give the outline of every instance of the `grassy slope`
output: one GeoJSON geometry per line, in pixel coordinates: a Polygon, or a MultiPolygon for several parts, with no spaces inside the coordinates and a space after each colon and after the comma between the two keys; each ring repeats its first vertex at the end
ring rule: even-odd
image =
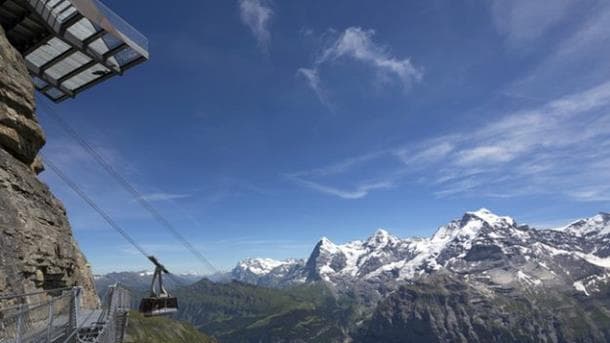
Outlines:
{"type": "MultiPolygon", "coordinates": [[[[215,337],[223,343],[244,342],[343,342],[349,329],[353,335],[356,324],[365,318],[353,300],[338,299],[322,284],[306,285],[284,289],[272,289],[235,282],[222,285],[204,280],[194,285],[177,290],[180,308],[178,319],[192,323],[195,327],[166,319],[145,319],[136,314],[131,317],[132,324],[129,330],[137,340],[127,340],[132,343],[141,342],[214,342],[208,338],[197,335],[195,328],[215,337]]],[[[455,307],[470,311],[467,317],[476,321],[484,320],[487,333],[506,333],[507,337],[518,337],[527,338],[528,332],[520,332],[526,322],[532,322],[534,318],[544,321],[554,317],[557,324],[563,327],[562,336],[567,341],[584,341],[578,339],[587,337],[599,340],[604,334],[610,338],[610,287],[594,298],[575,299],[573,295],[549,293],[527,295],[528,302],[501,295],[496,296],[492,302],[478,306],[469,302],[456,301],[455,307]],[[592,326],[596,326],[603,332],[593,336],[589,333],[592,326]],[[492,320],[489,316],[506,320],[492,320]],[[523,321],[514,321],[516,316],[523,321]]],[[[437,285],[427,285],[422,289],[416,289],[419,298],[446,299],[450,293],[457,292],[456,300],[468,290],[440,287],[452,284],[441,282],[437,285]]],[[[436,313],[435,309],[441,312],[446,303],[428,300],[417,302],[422,313],[436,313]]],[[[386,341],[392,328],[387,328],[380,331],[372,342],[386,341]]],[[[479,299],[480,295],[471,289],[473,299],[479,299]]],[[[398,337],[404,337],[404,330],[398,330],[398,337]]],[[[395,324],[400,324],[398,318],[390,317],[395,324]]],[[[367,324],[359,328],[367,331],[367,324]]]]}
{"type": "Polygon", "coordinates": [[[288,341],[309,338],[309,341],[324,342],[334,342],[345,336],[343,327],[351,321],[352,304],[339,302],[324,285],[310,285],[280,290],[254,286],[236,282],[225,284],[216,284],[205,280],[180,291],[176,294],[180,300],[180,309],[179,318],[190,322],[202,331],[216,336],[223,342],[269,342],[281,338],[288,341]],[[312,338],[319,334],[318,338],[312,338]]]}
{"type": "Polygon", "coordinates": [[[128,322],[126,343],[216,343],[217,341],[201,333],[191,325],[187,323],[176,321],[172,319],[164,317],[152,317],[148,318],[135,311],[129,313],[128,322]]]}

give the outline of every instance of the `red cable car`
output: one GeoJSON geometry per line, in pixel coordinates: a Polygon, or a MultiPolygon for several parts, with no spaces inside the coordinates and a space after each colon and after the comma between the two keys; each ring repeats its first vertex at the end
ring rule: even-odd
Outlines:
{"type": "Polygon", "coordinates": [[[139,310],[146,317],[157,316],[170,315],[178,311],[178,305],[177,298],[170,295],[163,286],[162,275],[163,273],[167,274],[169,273],[165,267],[161,264],[158,261],[154,256],[148,256],[149,260],[156,266],[151,284],[151,289],[149,297],[143,298],[140,303],[139,310]],[[155,284],[158,283],[158,291],[155,284]]]}

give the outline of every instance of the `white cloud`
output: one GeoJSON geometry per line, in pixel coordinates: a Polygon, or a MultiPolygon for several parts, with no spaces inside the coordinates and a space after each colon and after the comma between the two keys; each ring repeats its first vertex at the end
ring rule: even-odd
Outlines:
{"type": "Polygon", "coordinates": [[[491,9],[493,22],[499,32],[506,37],[508,44],[513,47],[521,48],[542,36],[560,22],[570,12],[568,8],[575,3],[569,0],[549,0],[545,1],[515,0],[508,1],[500,0],[496,0],[491,3],[491,9]]]}
{"type": "Polygon", "coordinates": [[[243,24],[247,26],[255,37],[258,43],[259,47],[265,51],[268,51],[271,39],[270,28],[271,22],[274,12],[267,0],[239,0],[239,4],[240,16],[243,24]]]}
{"type": "Polygon", "coordinates": [[[372,191],[415,182],[422,183],[438,196],[513,197],[546,194],[561,195],[576,201],[610,201],[610,145],[610,82],[605,82],[593,88],[561,97],[540,106],[508,113],[495,122],[465,125],[463,130],[450,135],[444,135],[406,146],[401,146],[350,158],[328,166],[298,173],[298,183],[321,192],[345,198],[362,198],[372,191]],[[344,184],[352,175],[356,175],[351,187],[334,187],[332,180],[341,180],[344,184]],[[371,178],[371,171],[384,170],[383,174],[368,182],[358,181],[364,178],[371,178]]]}
{"type": "Polygon", "coordinates": [[[471,149],[467,149],[460,152],[456,162],[461,165],[467,165],[483,163],[489,163],[506,162],[511,160],[516,156],[510,150],[504,147],[494,146],[478,146],[471,149]]]}
{"type": "Polygon", "coordinates": [[[316,59],[312,68],[300,68],[298,73],[304,76],[308,82],[309,86],[316,92],[321,102],[326,104],[327,100],[324,96],[325,93],[320,86],[320,81],[319,70],[321,65],[333,62],[344,58],[351,59],[369,66],[375,69],[377,73],[381,78],[389,80],[393,78],[398,80],[404,89],[409,89],[412,84],[421,80],[423,76],[423,70],[413,65],[409,58],[400,59],[395,57],[390,53],[389,49],[374,42],[373,37],[375,34],[374,30],[365,30],[359,27],[349,27],[344,31],[326,47],[316,59]]]}
{"type": "Polygon", "coordinates": [[[411,62],[409,58],[402,59],[398,59],[392,56],[386,48],[378,45],[372,40],[375,33],[373,30],[364,30],[358,27],[348,27],[331,46],[324,51],[317,61],[317,64],[333,61],[344,57],[351,58],[374,67],[381,73],[386,73],[397,77],[405,86],[409,86],[412,82],[421,80],[423,74],[421,70],[415,67],[411,62]]]}

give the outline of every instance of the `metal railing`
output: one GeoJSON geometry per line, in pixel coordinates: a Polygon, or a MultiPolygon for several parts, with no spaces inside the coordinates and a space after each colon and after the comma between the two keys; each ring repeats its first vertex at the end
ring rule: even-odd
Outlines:
{"type": "MultiPolygon", "coordinates": [[[[127,315],[130,308],[131,300],[130,292],[125,288],[116,285],[109,288],[103,310],[97,322],[99,330],[96,337],[92,340],[90,333],[91,330],[81,330],[79,333],[79,342],[114,343],[119,343],[123,342],[127,321],[127,315]]],[[[97,328],[91,327],[95,333],[97,328]]]]}
{"type": "Polygon", "coordinates": [[[128,290],[118,285],[109,287],[102,309],[95,310],[84,310],[80,308],[81,288],[73,288],[63,292],[62,294],[42,303],[28,304],[27,297],[41,292],[15,296],[21,303],[0,309],[0,343],[41,343],[45,342],[60,343],[119,343],[123,341],[131,298],[128,290]]]}
{"type": "Polygon", "coordinates": [[[74,288],[64,292],[60,296],[54,297],[47,301],[40,303],[29,304],[26,299],[27,295],[20,297],[25,300],[20,304],[16,305],[0,310],[0,343],[50,342],[53,342],[64,336],[73,329],[73,325],[76,319],[76,313],[75,309],[77,305],[81,289],[79,288],[74,288]]]}

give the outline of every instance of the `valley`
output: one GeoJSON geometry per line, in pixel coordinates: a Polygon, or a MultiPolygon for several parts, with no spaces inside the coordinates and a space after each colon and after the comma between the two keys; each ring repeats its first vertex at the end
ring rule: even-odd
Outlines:
{"type": "MultiPolygon", "coordinates": [[[[360,342],[403,342],[407,336],[410,342],[461,341],[467,342],[514,341],[526,342],[549,341],[566,342],[607,340],[610,335],[610,215],[602,213],[553,230],[539,230],[518,224],[517,220],[482,209],[465,213],[462,217],[442,226],[429,238],[399,238],[381,229],[365,240],[336,244],[323,237],[314,247],[308,259],[273,260],[266,258],[253,258],[242,261],[231,271],[213,281],[204,278],[187,286],[171,285],[180,300],[180,311],[176,318],[190,323],[199,330],[224,342],[342,342],[348,340],[360,342]]],[[[147,273],[120,274],[137,289],[145,290],[147,273]]],[[[98,282],[109,278],[97,277],[98,282]]]]}

